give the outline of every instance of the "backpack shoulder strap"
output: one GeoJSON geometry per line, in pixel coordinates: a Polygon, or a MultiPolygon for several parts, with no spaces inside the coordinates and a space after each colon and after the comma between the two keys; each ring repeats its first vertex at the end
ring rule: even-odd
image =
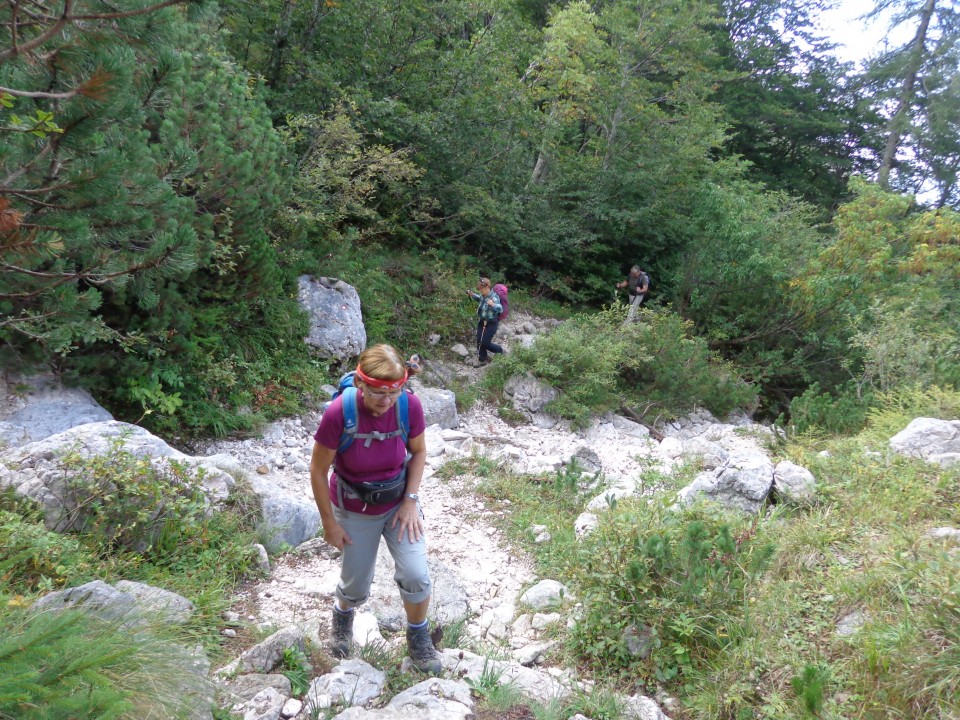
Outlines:
{"type": "Polygon", "coordinates": [[[337,452],[342,453],[346,451],[352,444],[357,431],[358,421],[357,394],[357,388],[352,386],[344,389],[341,394],[344,426],[337,452]]]}
{"type": "Polygon", "coordinates": [[[357,388],[349,387],[342,392],[342,405],[344,426],[337,452],[342,453],[348,449],[357,437],[365,440],[364,446],[369,447],[372,440],[385,440],[399,435],[406,445],[410,431],[408,395],[406,389],[402,392],[397,401],[396,406],[398,429],[387,433],[372,432],[368,433],[357,433],[358,423],[357,388]]]}
{"type": "Polygon", "coordinates": [[[400,428],[402,441],[406,444],[410,431],[408,390],[404,389],[398,399],[396,404],[398,427],[400,428]]]}

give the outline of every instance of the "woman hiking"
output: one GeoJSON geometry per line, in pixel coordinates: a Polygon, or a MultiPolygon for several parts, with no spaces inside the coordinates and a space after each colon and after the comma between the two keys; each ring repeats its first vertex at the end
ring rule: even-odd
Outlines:
{"type": "Polygon", "coordinates": [[[342,551],[340,578],[332,611],[332,651],[341,658],[351,655],[354,611],[368,599],[381,538],[385,540],[395,564],[395,578],[406,615],[408,653],[415,666],[423,672],[439,673],[442,665],[431,641],[427,617],[432,585],[427,564],[423,518],[418,495],[426,460],[425,419],[419,398],[404,388],[411,370],[419,370],[418,363],[406,363],[392,346],[381,344],[362,352],[354,377],[354,386],[344,391],[326,408],[316,433],[310,469],[311,486],[321,518],[325,542],[342,551]],[[352,433],[344,421],[352,411],[352,433]]]}

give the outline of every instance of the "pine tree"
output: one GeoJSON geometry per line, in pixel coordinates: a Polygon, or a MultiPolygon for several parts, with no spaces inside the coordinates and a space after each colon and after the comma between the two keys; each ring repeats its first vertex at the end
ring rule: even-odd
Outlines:
{"type": "Polygon", "coordinates": [[[17,348],[39,345],[47,354],[64,353],[96,341],[135,342],[124,325],[109,322],[123,307],[129,313],[145,312],[155,316],[163,298],[197,295],[197,289],[183,286],[195,271],[204,271],[202,292],[223,296],[278,291],[279,276],[265,227],[280,201],[282,147],[263,106],[254,100],[246,78],[217,50],[216,42],[178,8],[153,9],[141,2],[141,13],[108,13],[106,3],[67,3],[62,14],[70,20],[26,40],[24,14],[13,13],[2,27],[9,50],[0,57],[0,85],[5,87],[3,116],[5,141],[0,156],[3,200],[0,337],[17,348]]]}
{"type": "Polygon", "coordinates": [[[11,3],[0,26],[0,100],[3,106],[0,115],[0,191],[4,221],[0,225],[0,336],[9,348],[39,348],[48,353],[64,353],[77,343],[119,337],[95,315],[105,294],[126,287],[149,305],[159,281],[187,272],[198,264],[198,233],[192,218],[193,203],[177,194],[151,150],[147,108],[163,101],[162,81],[180,62],[167,48],[182,11],[140,1],[121,13],[106,3],[64,1],[45,13],[34,13],[32,3],[11,3]]]}
{"type": "Polygon", "coordinates": [[[906,26],[913,30],[913,37],[905,44],[875,55],[868,66],[868,78],[872,85],[874,103],[888,118],[883,129],[885,141],[878,168],[877,179],[882,188],[911,192],[933,189],[937,190],[939,206],[956,205],[958,156],[955,116],[960,38],[960,14],[956,3],[949,0],[877,0],[870,17],[890,13],[890,27],[906,26]]]}
{"type": "Polygon", "coordinates": [[[142,414],[146,407],[170,414],[196,401],[224,405],[224,388],[243,385],[250,394],[258,388],[239,382],[238,372],[248,364],[263,362],[255,382],[271,383],[279,373],[270,368],[278,346],[299,335],[301,319],[278,261],[269,223],[285,198],[285,152],[256,84],[221,51],[213,14],[202,9],[140,4],[120,14],[99,1],[65,1],[46,29],[31,23],[18,4],[0,27],[9,50],[0,55],[0,123],[0,268],[0,339],[5,350],[4,364],[64,356],[63,366],[88,385],[100,385],[101,397],[116,411],[142,414]]]}

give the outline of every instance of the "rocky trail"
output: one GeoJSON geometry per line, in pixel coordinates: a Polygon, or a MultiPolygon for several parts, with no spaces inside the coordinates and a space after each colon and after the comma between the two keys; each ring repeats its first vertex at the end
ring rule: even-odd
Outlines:
{"type": "MultiPolygon", "coordinates": [[[[781,491],[792,478],[767,458],[762,444],[770,431],[742,416],[721,422],[703,411],[658,427],[655,439],[644,425],[610,413],[578,432],[545,410],[555,391],[528,375],[511,378],[500,401],[509,405],[510,424],[484,401],[459,414],[449,387],[477,384],[486,368],[478,367],[473,350],[458,345],[421,352],[425,371],[410,383],[426,408],[428,460],[420,490],[433,588],[429,617],[437,625],[453,629],[442,642],[442,676],[425,680],[417,673],[408,674],[411,686],[397,695],[395,680],[387,692],[387,674],[358,658],[319,663],[306,692],[296,691],[280,671],[286,649],[323,647],[328,639],[331,608],[339,573],[338,552],[316,537],[318,518],[310,487],[309,464],[319,412],[274,421],[256,437],[208,442],[186,455],[142,428],[114,420],[85,393],[60,387],[56,381],[16,379],[1,389],[0,440],[10,445],[0,466],[0,484],[37,499],[52,514],[59,513],[57,452],[66,445],[96,456],[122,436],[125,451],[160,465],[170,461],[194,463],[205,470],[204,489],[212,503],[226,498],[237,477],[245,476],[263,506],[265,542],[274,556],[262,555],[264,576],[239,588],[222,629],[231,663],[212,669],[221,691],[216,702],[243,720],[335,718],[339,720],[463,720],[477,716],[475,688],[485,682],[512,683],[530,704],[544,705],[592,687],[571,668],[551,666],[554,625],[569,623],[579,610],[574,596],[555,579],[538,577],[528,552],[534,544],[552,541],[544,528],[530,528],[529,537],[510,544],[498,528],[510,505],[486,501],[476,490],[481,479],[466,472],[439,472],[448,461],[478,456],[522,474],[550,477],[575,462],[585,473],[580,482],[594,496],[570,523],[579,537],[599,525],[610,499],[650,492],[652,471],[665,474],[696,456],[703,470],[693,491],[756,512],[779,479],[781,491]]],[[[404,617],[388,554],[382,547],[373,588],[355,623],[354,640],[361,646],[382,641],[402,655],[404,617]]],[[[96,583],[49,595],[44,600],[65,605],[95,597],[103,608],[133,603],[128,586],[96,583]]],[[[557,324],[516,314],[503,326],[496,340],[511,352],[557,324]]],[[[671,698],[623,697],[625,719],[662,720],[671,698]]],[[[162,600],[173,608],[187,608],[191,603],[167,593],[162,600]]],[[[208,704],[196,720],[211,720],[208,704]]],[[[161,595],[164,590],[145,587],[137,591],[161,595]]]]}
{"type": "MultiPolygon", "coordinates": [[[[576,432],[554,418],[534,417],[529,424],[511,425],[500,418],[495,408],[479,404],[458,417],[457,428],[432,426],[427,429],[428,462],[420,492],[434,592],[429,616],[436,625],[462,621],[471,646],[480,647],[503,663],[504,676],[527,688],[532,699],[541,703],[577,687],[575,675],[570,669],[542,665],[552,644],[545,630],[553,623],[568,621],[551,610],[549,597],[540,609],[522,594],[547,578],[538,577],[524,549],[512,548],[498,529],[496,516],[510,511],[491,507],[474,490],[480,479],[467,474],[441,479],[437,471],[449,460],[479,454],[523,472],[552,473],[562,469],[574,457],[587,472],[600,473],[605,482],[583,516],[571,519],[579,532],[589,531],[606,501],[606,493],[621,496],[635,493],[646,467],[667,472],[681,460],[682,441],[675,437],[661,443],[651,438],[647,429],[623,417],[602,417],[584,431],[576,432]]],[[[294,627],[321,644],[327,641],[332,600],[339,575],[338,551],[316,538],[274,559],[268,576],[243,588],[236,600],[236,618],[265,632],[294,627]]],[[[274,422],[259,439],[217,442],[204,449],[204,454],[228,454],[291,494],[312,500],[308,468],[318,414],[274,422]]],[[[403,618],[388,553],[382,548],[370,601],[358,614],[354,635],[357,643],[383,642],[401,649],[403,618]]],[[[476,382],[485,368],[476,367],[469,352],[462,363],[433,364],[425,358],[425,372],[413,385],[419,390],[425,380],[456,377],[460,382],[476,382]]],[[[692,437],[703,433],[715,420],[706,414],[666,429],[669,434],[692,437]]],[[[501,340],[506,349],[529,338],[539,330],[530,319],[521,318],[501,340]]],[[[624,717],[663,718],[662,711],[653,700],[639,696],[626,703],[633,713],[624,717]]],[[[726,442],[758,452],[757,439],[733,432],[735,426],[724,425],[726,442]]],[[[443,660],[456,677],[472,671],[450,655],[459,650],[446,650],[443,660]]],[[[531,532],[529,542],[548,542],[550,537],[531,532]]],[[[331,699],[322,693],[313,700],[321,706],[331,699]]],[[[432,718],[453,717],[448,708],[432,718]]],[[[250,700],[236,707],[249,712],[250,700]]],[[[478,680],[482,670],[472,670],[478,680]]]]}

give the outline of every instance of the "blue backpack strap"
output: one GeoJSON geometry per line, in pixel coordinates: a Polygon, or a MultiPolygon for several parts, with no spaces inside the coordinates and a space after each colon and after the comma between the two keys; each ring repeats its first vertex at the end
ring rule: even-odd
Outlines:
{"type": "Polygon", "coordinates": [[[398,426],[401,432],[401,437],[405,445],[406,445],[410,432],[408,391],[405,388],[401,393],[397,401],[396,406],[398,426]]]}
{"type": "MultiPolygon", "coordinates": [[[[340,455],[349,448],[357,436],[358,420],[358,411],[357,402],[358,392],[356,387],[346,387],[341,394],[344,425],[337,451],[340,455]]],[[[406,445],[410,432],[408,391],[404,390],[397,400],[396,407],[399,434],[406,445]]],[[[398,433],[394,432],[381,438],[378,433],[358,435],[361,437],[382,439],[398,433]]],[[[371,444],[368,438],[366,446],[371,444]]]]}
{"type": "Polygon", "coordinates": [[[344,426],[341,436],[337,452],[342,453],[346,451],[352,444],[357,430],[358,422],[357,393],[357,388],[352,386],[343,389],[341,394],[344,426]]]}

